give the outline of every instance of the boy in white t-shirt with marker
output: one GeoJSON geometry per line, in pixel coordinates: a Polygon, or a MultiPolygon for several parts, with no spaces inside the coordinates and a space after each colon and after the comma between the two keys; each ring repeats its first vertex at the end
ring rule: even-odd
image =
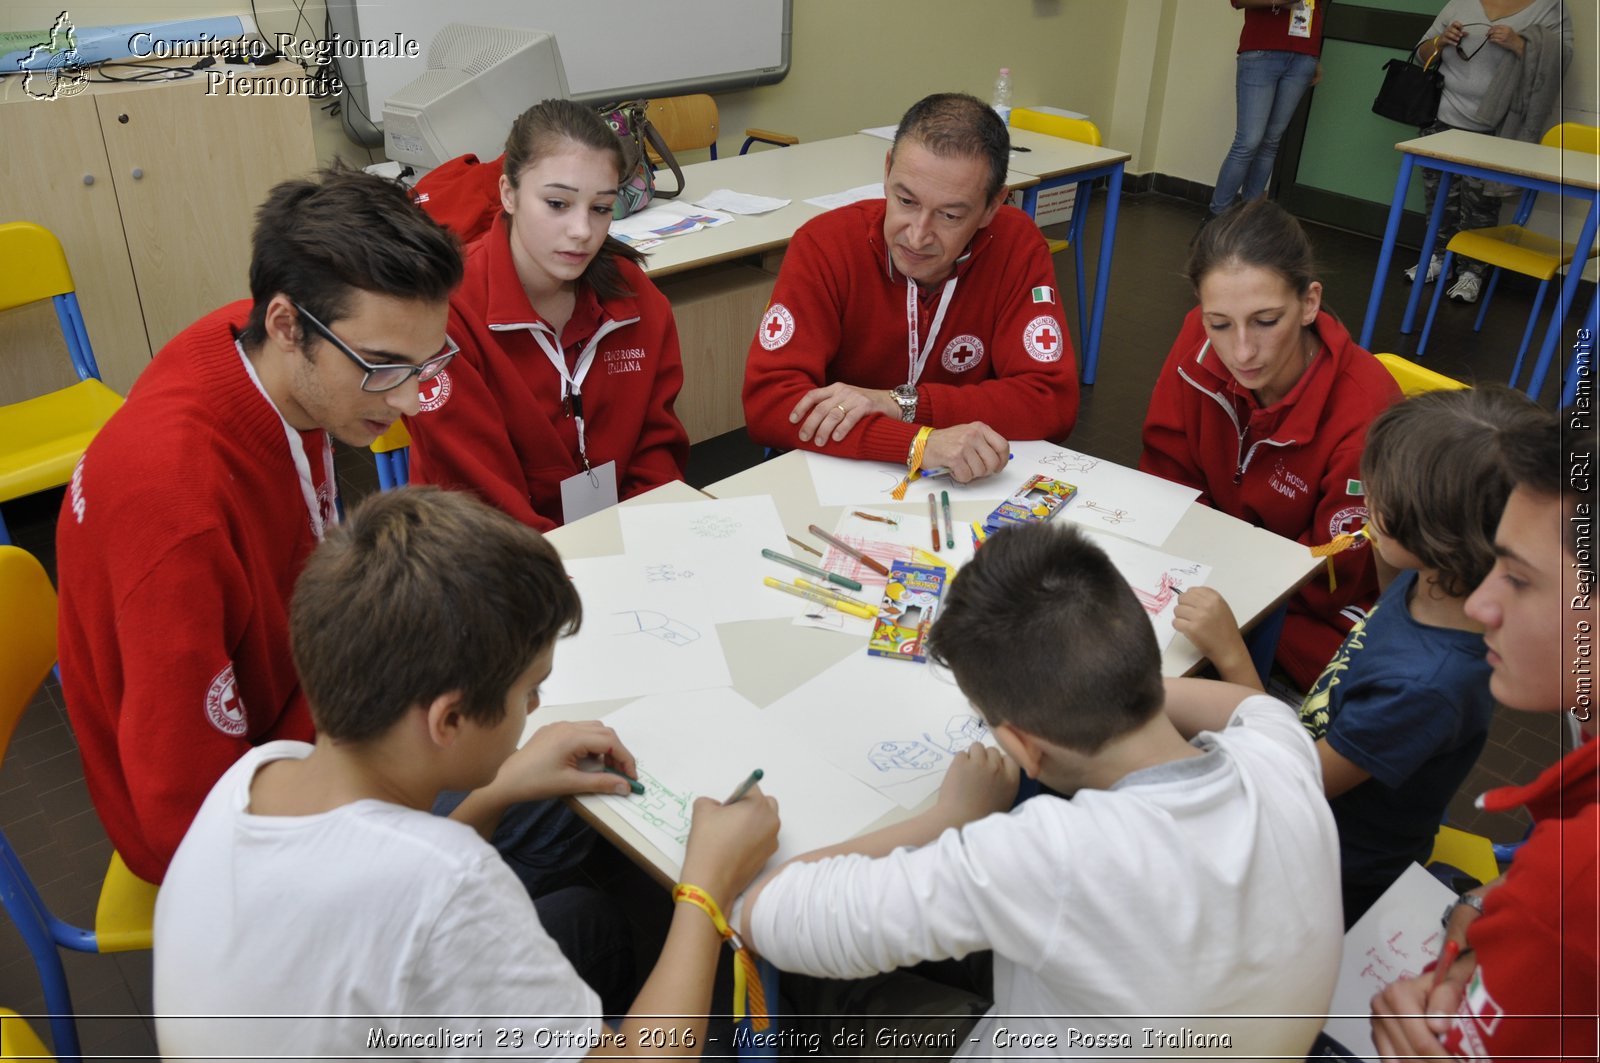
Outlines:
{"type": "MultiPolygon", "coordinates": [[[[249,751],[212,789],[174,858],[158,900],[155,928],[155,999],[159,1045],[167,1057],[463,1054],[579,1058],[588,1053],[699,1056],[722,937],[707,914],[679,904],[657,965],[617,1030],[601,1025],[599,999],[545,932],[519,880],[477,831],[428,811],[439,791],[485,789],[512,802],[594,790],[579,762],[591,756],[632,777],[635,761],[611,729],[597,722],[553,724],[517,747],[551,665],[555,640],[579,627],[581,605],[555,550],[534,531],[462,494],[410,487],[370,498],[314,551],[295,589],[290,622],[293,651],[317,729],[317,743],[274,742],[249,751]],[[669,1026],[674,1036],[638,1036],[669,1026]]],[[[698,800],[682,874],[715,904],[729,904],[776,849],[777,805],[757,791],[733,805],[698,800]]]]}

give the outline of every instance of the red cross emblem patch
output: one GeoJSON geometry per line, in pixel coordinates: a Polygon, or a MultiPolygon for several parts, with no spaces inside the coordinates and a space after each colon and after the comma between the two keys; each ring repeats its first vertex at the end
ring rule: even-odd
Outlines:
{"type": "Polygon", "coordinates": [[[1037,361],[1047,363],[1059,360],[1064,346],[1061,329],[1055,318],[1048,315],[1042,315],[1033,319],[1025,328],[1023,338],[1024,347],[1030,357],[1037,361]]]}
{"type": "Polygon", "coordinates": [[[774,303],[769,308],[762,321],[757,337],[762,347],[769,351],[778,349],[787,343],[794,334],[796,326],[794,316],[788,308],[780,303],[774,303]]]}
{"type": "Polygon", "coordinates": [[[230,662],[211,682],[205,698],[205,710],[209,722],[221,732],[232,737],[240,737],[248,731],[248,725],[243,704],[237,688],[233,664],[230,662]]]}
{"type": "Polygon", "coordinates": [[[421,412],[430,412],[443,406],[449,399],[452,389],[452,384],[447,371],[441,371],[436,377],[419,385],[419,407],[421,412]]]}
{"type": "Polygon", "coordinates": [[[984,345],[978,337],[964,333],[952,339],[944,348],[941,357],[941,363],[947,371],[954,373],[964,372],[979,364],[984,356],[984,345]]]}

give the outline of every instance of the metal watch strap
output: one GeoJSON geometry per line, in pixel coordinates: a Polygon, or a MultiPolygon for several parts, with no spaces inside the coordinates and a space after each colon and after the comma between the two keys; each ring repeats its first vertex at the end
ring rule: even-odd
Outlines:
{"type": "Polygon", "coordinates": [[[1464,906],[1473,908],[1479,915],[1483,915],[1484,903],[1482,895],[1471,893],[1465,893],[1450,902],[1444,911],[1441,918],[1441,925],[1447,929],[1457,907],[1464,906]]]}
{"type": "Polygon", "coordinates": [[[914,385],[907,384],[894,387],[890,392],[900,409],[901,418],[904,422],[911,423],[915,421],[918,404],[918,395],[914,385]]]}

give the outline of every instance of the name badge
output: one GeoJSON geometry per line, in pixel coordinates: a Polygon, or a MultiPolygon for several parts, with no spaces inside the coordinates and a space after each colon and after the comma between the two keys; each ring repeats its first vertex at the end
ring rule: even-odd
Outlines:
{"type": "Polygon", "coordinates": [[[574,475],[562,481],[560,485],[564,524],[569,524],[614,505],[619,501],[616,464],[613,460],[574,475]]]}
{"type": "Polygon", "coordinates": [[[1311,35],[1311,28],[1314,5],[1314,0],[1300,0],[1290,10],[1291,21],[1288,30],[1290,36],[1308,39],[1311,35]]]}

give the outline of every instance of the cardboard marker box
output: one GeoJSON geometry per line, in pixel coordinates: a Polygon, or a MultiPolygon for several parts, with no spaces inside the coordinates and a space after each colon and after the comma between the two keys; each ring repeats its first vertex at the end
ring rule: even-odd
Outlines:
{"type": "Polygon", "coordinates": [[[889,577],[868,646],[869,655],[919,662],[926,661],[926,638],[936,616],[951,570],[945,567],[918,565],[904,560],[891,563],[889,577]]]}

